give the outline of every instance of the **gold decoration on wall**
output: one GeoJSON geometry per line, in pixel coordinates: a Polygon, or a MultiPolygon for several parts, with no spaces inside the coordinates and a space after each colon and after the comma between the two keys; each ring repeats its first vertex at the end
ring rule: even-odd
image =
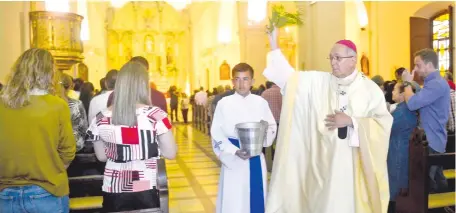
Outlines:
{"type": "Polygon", "coordinates": [[[144,50],[147,54],[151,54],[154,53],[155,49],[154,45],[155,45],[154,37],[151,35],[146,35],[144,39],[144,50]]]}
{"type": "Polygon", "coordinates": [[[109,69],[119,69],[127,62],[132,58],[133,32],[131,31],[112,30],[108,30],[108,39],[107,37],[108,43],[107,47],[108,57],[108,65],[109,69]]]}
{"type": "Polygon", "coordinates": [[[70,13],[43,11],[33,11],[29,13],[30,23],[30,46],[33,48],[42,48],[50,51],[56,60],[57,69],[62,70],[68,70],[74,64],[81,62],[83,58],[83,46],[80,38],[81,24],[83,17],[79,15],[70,13]]]}
{"type": "Polygon", "coordinates": [[[369,60],[365,53],[363,53],[360,61],[361,67],[362,72],[367,76],[370,76],[369,64],[369,60]]]}
{"type": "Polygon", "coordinates": [[[225,61],[227,60],[224,60],[220,67],[220,80],[230,80],[230,65],[225,61]]]}

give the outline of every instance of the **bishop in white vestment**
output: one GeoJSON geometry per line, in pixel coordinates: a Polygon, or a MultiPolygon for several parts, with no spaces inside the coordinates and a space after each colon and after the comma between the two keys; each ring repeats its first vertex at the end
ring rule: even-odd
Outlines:
{"type": "MultiPolygon", "coordinates": [[[[267,67],[264,72],[265,77],[277,84],[285,95],[283,103],[278,139],[272,173],[270,189],[267,201],[266,212],[275,213],[386,213],[388,205],[389,192],[386,160],[392,123],[392,117],[387,109],[382,91],[374,82],[356,70],[356,46],[350,40],[341,40],[334,45],[329,58],[333,69],[332,73],[315,71],[299,72],[294,71],[278,48],[274,49],[268,54],[267,67]]],[[[271,37],[272,48],[276,38],[274,33],[271,37]]]]}
{"type": "Polygon", "coordinates": [[[215,153],[222,163],[218,188],[218,194],[216,208],[216,213],[264,213],[267,188],[267,169],[264,155],[248,158],[239,154],[239,143],[238,136],[235,129],[236,124],[247,122],[258,122],[262,120],[267,121],[269,125],[263,147],[267,147],[271,145],[275,137],[277,127],[272,113],[267,102],[260,96],[249,93],[253,82],[253,69],[245,63],[241,63],[233,68],[233,83],[236,91],[234,95],[227,96],[220,100],[217,104],[212,123],[211,130],[213,149],[215,153]]]}

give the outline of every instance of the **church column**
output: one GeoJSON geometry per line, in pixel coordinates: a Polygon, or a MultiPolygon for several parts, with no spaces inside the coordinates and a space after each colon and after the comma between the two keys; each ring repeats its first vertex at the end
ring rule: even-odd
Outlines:
{"type": "Polygon", "coordinates": [[[196,88],[194,76],[195,72],[194,66],[193,61],[194,63],[193,52],[193,33],[192,29],[193,27],[193,23],[191,17],[191,7],[186,7],[188,8],[184,10],[185,18],[185,19],[187,23],[187,29],[184,34],[185,36],[186,46],[185,50],[187,55],[185,65],[186,63],[186,66],[183,71],[185,72],[186,79],[185,91],[189,97],[190,96],[191,96],[193,92],[196,88]],[[189,88],[187,88],[188,86],[189,83],[189,88]]]}
{"type": "Polygon", "coordinates": [[[331,71],[331,66],[328,57],[332,47],[338,40],[346,38],[346,29],[345,2],[334,2],[318,1],[311,4],[308,11],[310,17],[308,21],[311,25],[309,42],[307,45],[311,52],[311,61],[306,68],[312,70],[331,71]],[[329,14],[328,11],[332,11],[329,14]]]}
{"type": "Polygon", "coordinates": [[[266,79],[262,74],[266,66],[266,56],[269,51],[268,42],[265,26],[265,22],[249,25],[248,26],[247,9],[247,2],[239,2],[238,5],[239,33],[240,47],[240,51],[241,61],[250,64],[254,70],[255,87],[265,83],[266,79]]]}
{"type": "Polygon", "coordinates": [[[88,0],[87,5],[88,20],[89,30],[89,40],[83,41],[84,47],[84,54],[83,52],[85,58],[83,62],[88,66],[89,70],[89,75],[88,77],[89,81],[93,83],[96,88],[100,88],[99,80],[104,77],[108,71],[108,66],[107,43],[108,43],[106,31],[107,27],[106,19],[109,11],[108,8],[110,3],[100,2],[89,2],[88,0]]]}
{"type": "Polygon", "coordinates": [[[311,49],[309,46],[311,42],[312,22],[311,23],[310,11],[311,3],[306,1],[295,1],[296,9],[302,13],[301,18],[303,20],[303,24],[297,27],[297,56],[298,54],[297,61],[297,66],[298,70],[308,70],[311,65],[312,60],[311,59],[312,54],[311,49]]]}
{"type": "Polygon", "coordinates": [[[30,47],[29,28],[29,22],[28,13],[31,7],[30,2],[20,1],[16,1],[10,2],[0,1],[0,47],[1,51],[0,56],[1,61],[0,66],[0,82],[5,85],[6,81],[6,77],[9,73],[13,64],[20,54],[30,47]]]}

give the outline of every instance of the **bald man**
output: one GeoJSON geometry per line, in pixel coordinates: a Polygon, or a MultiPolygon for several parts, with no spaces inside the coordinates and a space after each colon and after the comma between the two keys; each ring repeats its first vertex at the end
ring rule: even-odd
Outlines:
{"type": "Polygon", "coordinates": [[[295,72],[279,49],[277,35],[275,31],[269,35],[272,50],[268,55],[267,67],[264,72],[265,77],[279,86],[284,94],[279,133],[266,208],[266,213],[298,213],[383,213],[387,211],[389,196],[389,191],[386,160],[392,123],[392,117],[387,109],[383,93],[376,84],[356,69],[357,59],[357,47],[352,41],[342,40],[335,43],[329,54],[332,72],[309,71],[305,72],[295,72]]]}

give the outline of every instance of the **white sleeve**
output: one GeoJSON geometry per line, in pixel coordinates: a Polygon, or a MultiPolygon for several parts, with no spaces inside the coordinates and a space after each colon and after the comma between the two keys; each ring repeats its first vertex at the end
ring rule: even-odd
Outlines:
{"type": "Polygon", "coordinates": [[[214,153],[219,157],[222,152],[234,155],[235,155],[236,151],[240,150],[230,142],[227,137],[224,133],[222,127],[224,123],[223,121],[224,119],[223,111],[222,110],[224,102],[219,102],[215,110],[215,111],[212,122],[211,128],[211,132],[212,142],[214,153]]]}
{"type": "Polygon", "coordinates": [[[238,162],[243,160],[236,156],[236,152],[239,148],[232,144],[224,133],[222,127],[224,123],[224,119],[223,110],[222,110],[224,102],[220,101],[217,105],[212,122],[211,129],[211,133],[213,150],[216,155],[224,166],[229,169],[235,169],[238,162]]]}
{"type": "Polygon", "coordinates": [[[95,115],[99,112],[96,112],[96,110],[97,106],[94,100],[96,100],[96,98],[93,98],[90,102],[89,106],[88,117],[88,121],[89,123],[93,121],[92,120],[97,116],[95,115]]]}
{"type": "Polygon", "coordinates": [[[352,147],[359,147],[359,139],[358,128],[358,124],[356,120],[357,119],[352,118],[353,127],[349,126],[348,129],[348,136],[349,146],[352,147]]]}
{"type": "Polygon", "coordinates": [[[268,127],[266,136],[266,140],[265,140],[263,145],[264,147],[268,147],[271,146],[274,141],[276,137],[277,131],[277,124],[270,108],[267,102],[267,101],[264,100],[263,104],[264,114],[264,120],[268,122],[268,127]]]}
{"type": "Polygon", "coordinates": [[[273,82],[278,86],[281,88],[282,94],[284,94],[284,90],[288,79],[292,74],[295,71],[293,67],[292,68],[282,53],[280,49],[276,49],[274,50],[269,52],[267,56],[267,66],[264,71],[263,74],[268,80],[273,82]]]}

